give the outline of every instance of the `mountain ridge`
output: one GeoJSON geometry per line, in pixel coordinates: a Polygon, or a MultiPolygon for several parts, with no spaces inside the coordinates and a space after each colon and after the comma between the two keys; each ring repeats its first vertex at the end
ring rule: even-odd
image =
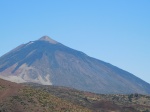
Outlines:
{"type": "Polygon", "coordinates": [[[46,85],[50,85],[63,86],[75,88],[80,90],[89,91],[97,93],[121,93],[125,94],[128,93],[135,93],[150,94],[150,84],[144,81],[130,73],[110,64],[94,58],[90,57],[84,53],[70,48],[54,40],[57,44],[53,43],[52,39],[46,36],[44,36],[38,40],[29,42],[18,47],[1,57],[0,58],[0,77],[4,79],[12,81],[21,83],[22,82],[31,82],[38,83],[46,85]]]}

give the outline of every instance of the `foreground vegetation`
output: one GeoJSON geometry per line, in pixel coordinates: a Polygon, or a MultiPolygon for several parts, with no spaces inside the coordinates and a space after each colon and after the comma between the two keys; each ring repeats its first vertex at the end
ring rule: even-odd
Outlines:
{"type": "Polygon", "coordinates": [[[62,99],[64,99],[75,104],[77,104],[79,105],[87,108],[94,112],[113,112],[111,111],[118,112],[150,112],[150,96],[137,94],[123,95],[117,95],[97,94],[92,93],[88,92],[84,92],[69,88],[62,87],[48,86],[32,86],[35,88],[42,89],[42,91],[45,91],[49,93],[62,99]]]}
{"type": "Polygon", "coordinates": [[[22,85],[9,82],[2,80],[0,80],[0,112],[150,112],[150,96],[137,94],[123,95],[116,95],[96,94],[88,92],[79,91],[74,89],[62,87],[49,86],[33,85],[22,85]]]}
{"type": "Polygon", "coordinates": [[[78,105],[72,103],[57,97],[46,92],[44,92],[38,89],[33,89],[29,87],[22,89],[21,91],[20,89],[20,93],[18,95],[12,96],[8,98],[4,102],[0,104],[0,112],[15,112],[19,111],[24,112],[91,112],[90,110],[78,105]]]}

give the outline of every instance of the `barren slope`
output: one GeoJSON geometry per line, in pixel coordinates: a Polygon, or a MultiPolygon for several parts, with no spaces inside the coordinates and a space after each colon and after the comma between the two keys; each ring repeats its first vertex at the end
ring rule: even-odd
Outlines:
{"type": "Polygon", "coordinates": [[[0,58],[0,77],[4,79],[19,83],[28,82],[32,82],[41,84],[45,85],[49,85],[62,86],[74,88],[81,90],[93,92],[98,93],[106,93],[110,94],[114,93],[114,94],[118,93],[123,94],[129,93],[133,93],[150,94],[150,84],[149,84],[130,73],[103,61],[90,57],[82,52],[72,49],[60,43],[53,40],[46,36],[44,36],[38,40],[27,43],[20,46],[1,57],[0,58]]]}

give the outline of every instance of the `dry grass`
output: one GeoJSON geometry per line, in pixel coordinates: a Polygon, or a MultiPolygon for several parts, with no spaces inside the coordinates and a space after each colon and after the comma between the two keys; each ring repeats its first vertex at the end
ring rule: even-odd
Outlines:
{"type": "Polygon", "coordinates": [[[138,94],[122,95],[116,95],[96,94],[88,92],[84,92],[69,88],[62,87],[46,86],[25,86],[18,84],[17,84],[2,80],[0,80],[0,112],[150,112],[150,96],[142,95],[138,94]]]}

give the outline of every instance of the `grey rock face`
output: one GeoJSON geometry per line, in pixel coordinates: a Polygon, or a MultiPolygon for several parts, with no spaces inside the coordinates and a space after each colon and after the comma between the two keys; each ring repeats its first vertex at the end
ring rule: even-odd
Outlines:
{"type": "Polygon", "coordinates": [[[32,82],[47,85],[53,85],[70,87],[82,90],[98,93],[110,93],[112,94],[117,93],[124,94],[131,93],[135,93],[150,94],[150,84],[147,83],[130,73],[114,66],[110,64],[88,56],[82,52],[75,50],[65,46],[57,41],[53,40],[46,35],[38,40],[27,43],[22,45],[18,47],[6,54],[0,57],[0,78],[20,83],[25,82],[32,82]]]}

